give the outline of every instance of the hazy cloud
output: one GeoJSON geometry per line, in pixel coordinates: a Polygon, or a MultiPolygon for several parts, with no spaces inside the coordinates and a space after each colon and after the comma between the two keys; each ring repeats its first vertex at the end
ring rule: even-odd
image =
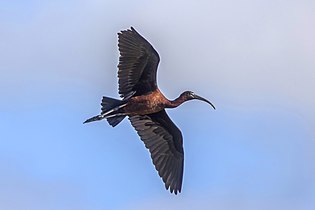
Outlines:
{"type": "Polygon", "coordinates": [[[35,1],[10,1],[0,3],[0,61],[1,65],[0,80],[1,107],[3,120],[0,145],[3,151],[0,160],[0,184],[1,209],[97,209],[113,208],[128,209],[228,209],[313,209],[315,197],[314,184],[315,170],[313,166],[314,154],[315,99],[314,94],[315,82],[315,17],[313,1],[264,1],[260,0],[224,1],[105,1],[35,1]],[[159,85],[167,97],[174,98],[185,89],[191,89],[212,100],[218,109],[205,114],[203,105],[186,103],[179,111],[170,112],[172,117],[183,131],[185,139],[186,164],[184,193],[176,197],[149,186],[159,187],[161,182],[154,171],[147,171],[143,164],[151,164],[149,155],[135,135],[126,121],[114,130],[104,130],[104,123],[82,128],[81,122],[88,113],[99,108],[99,99],[103,94],[117,96],[117,31],[134,27],[152,43],[160,55],[161,61],[158,76],[159,85]],[[67,177],[55,177],[50,174],[62,162],[67,177]],[[25,148],[25,153],[21,155],[16,147],[25,148]],[[32,169],[30,162],[38,163],[37,168],[32,169]],[[6,165],[12,161],[15,168],[6,165]],[[82,165],[90,170],[79,169],[82,165]],[[44,168],[48,171],[44,173],[39,168],[44,168]],[[74,182],[70,177],[78,177],[74,182]],[[54,149],[60,152],[54,155],[54,149]],[[83,184],[88,180],[88,187],[83,184]]]}

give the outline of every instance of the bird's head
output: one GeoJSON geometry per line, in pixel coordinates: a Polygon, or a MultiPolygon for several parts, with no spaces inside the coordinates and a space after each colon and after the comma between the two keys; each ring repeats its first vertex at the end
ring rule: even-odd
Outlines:
{"type": "Polygon", "coordinates": [[[211,102],[204,98],[195,94],[194,92],[190,91],[186,91],[182,93],[181,96],[186,101],[194,99],[197,99],[205,102],[209,104],[215,109],[215,107],[211,102]]]}

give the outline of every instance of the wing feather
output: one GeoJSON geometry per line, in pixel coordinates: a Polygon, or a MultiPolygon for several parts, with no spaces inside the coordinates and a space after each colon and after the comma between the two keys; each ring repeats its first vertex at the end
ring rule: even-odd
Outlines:
{"type": "Polygon", "coordinates": [[[148,41],[141,36],[135,29],[131,27],[131,29],[125,30],[118,33],[118,45],[120,53],[118,68],[119,88],[119,93],[121,97],[125,99],[131,95],[141,95],[153,91],[157,88],[156,77],[156,73],[160,58],[158,54],[148,41]]]}
{"type": "Polygon", "coordinates": [[[170,191],[176,194],[181,191],[182,182],[183,176],[184,158],[184,154],[182,142],[182,135],[180,131],[176,126],[170,119],[164,110],[157,113],[146,115],[142,115],[130,116],[129,119],[139,135],[141,139],[144,143],[146,148],[148,148],[151,154],[152,161],[159,175],[162,179],[165,184],[166,189],[170,189],[170,191]]]}

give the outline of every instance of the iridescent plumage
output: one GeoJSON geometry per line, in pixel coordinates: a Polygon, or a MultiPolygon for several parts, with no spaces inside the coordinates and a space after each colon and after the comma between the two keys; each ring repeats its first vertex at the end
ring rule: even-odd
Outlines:
{"type": "Polygon", "coordinates": [[[214,108],[211,102],[197,95],[190,91],[186,91],[173,101],[166,98],[160,91],[157,86],[156,78],[158,65],[160,60],[159,55],[149,42],[140,35],[132,26],[131,29],[125,30],[118,33],[118,45],[120,53],[118,69],[118,75],[119,93],[123,100],[119,100],[107,97],[103,97],[101,114],[86,120],[84,123],[105,119],[114,127],[118,124],[127,116],[146,147],[150,151],[152,160],[159,175],[165,184],[165,187],[176,194],[181,191],[183,177],[184,159],[183,140],[181,132],[168,116],[164,108],[174,108],[186,101],[194,99],[198,99],[207,102],[214,108]]]}

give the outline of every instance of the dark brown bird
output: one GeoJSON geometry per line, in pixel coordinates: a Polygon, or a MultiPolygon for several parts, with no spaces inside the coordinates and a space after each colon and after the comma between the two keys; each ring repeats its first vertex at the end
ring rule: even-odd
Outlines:
{"type": "Polygon", "coordinates": [[[179,97],[174,100],[168,100],[160,91],[157,86],[156,78],[158,65],[160,60],[159,55],[149,42],[144,38],[131,26],[131,29],[125,30],[118,33],[118,45],[120,53],[118,69],[119,87],[119,93],[123,100],[119,100],[107,97],[103,97],[101,105],[101,114],[88,119],[83,123],[106,119],[110,125],[114,127],[122,121],[127,116],[146,147],[150,151],[152,160],[159,175],[165,184],[165,187],[176,194],[181,191],[183,176],[184,161],[183,140],[181,132],[168,116],[164,108],[174,108],[189,100],[196,99],[201,100],[208,103],[215,109],[214,105],[209,101],[197,95],[191,91],[185,91],[179,97]]]}

